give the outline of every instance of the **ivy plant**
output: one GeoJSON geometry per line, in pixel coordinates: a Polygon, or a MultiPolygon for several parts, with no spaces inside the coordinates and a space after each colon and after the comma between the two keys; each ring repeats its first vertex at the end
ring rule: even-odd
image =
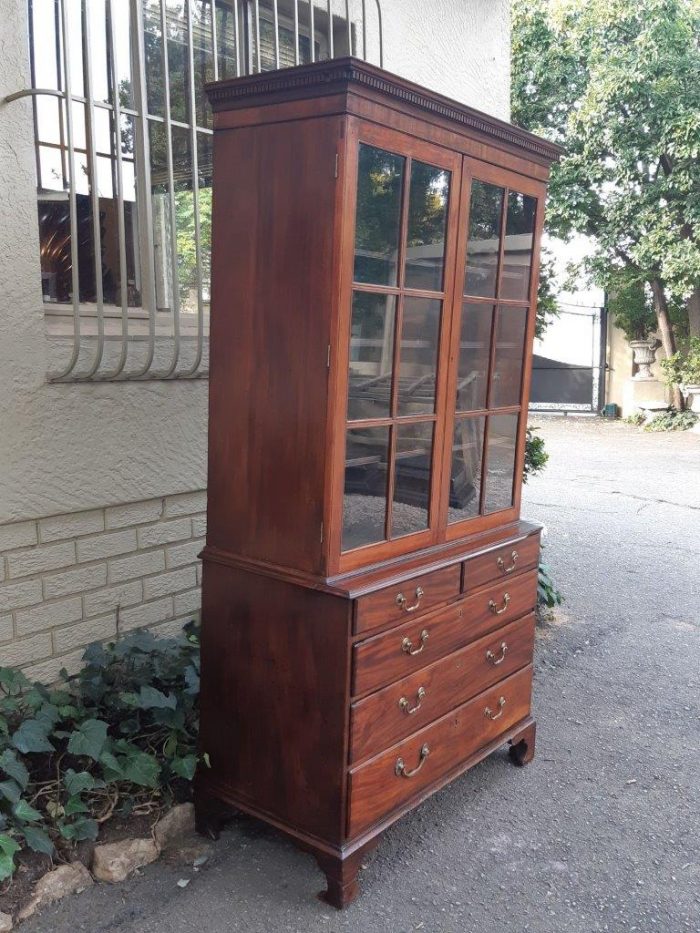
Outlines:
{"type": "Polygon", "coordinates": [[[96,839],[100,825],[117,812],[123,814],[156,812],[177,796],[186,793],[197,766],[199,670],[199,639],[193,623],[178,638],[157,638],[146,630],[137,631],[108,646],[94,644],[85,651],[83,669],[72,679],[63,671],[58,686],[50,687],[30,682],[20,671],[0,667],[0,881],[15,871],[17,854],[23,846],[50,856],[64,853],[79,841],[96,839]]]}

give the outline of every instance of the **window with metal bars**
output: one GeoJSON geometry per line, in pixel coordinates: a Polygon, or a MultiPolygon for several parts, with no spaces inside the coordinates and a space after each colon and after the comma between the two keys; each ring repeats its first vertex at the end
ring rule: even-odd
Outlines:
{"type": "MultiPolygon", "coordinates": [[[[73,316],[72,354],[53,380],[193,377],[203,375],[209,299],[212,160],[212,120],[204,89],[206,82],[348,54],[369,58],[367,0],[62,0],[28,0],[32,89],[11,95],[8,100],[31,94],[34,111],[42,294],[48,310],[73,316]],[[137,357],[129,348],[137,319],[149,346],[137,357]],[[165,334],[171,342],[171,354],[156,356],[156,336],[165,334]],[[182,354],[183,338],[195,343],[188,354],[182,354]],[[83,342],[89,336],[91,353],[85,354],[83,342]]],[[[375,3],[373,26],[381,41],[381,12],[375,3]]]]}

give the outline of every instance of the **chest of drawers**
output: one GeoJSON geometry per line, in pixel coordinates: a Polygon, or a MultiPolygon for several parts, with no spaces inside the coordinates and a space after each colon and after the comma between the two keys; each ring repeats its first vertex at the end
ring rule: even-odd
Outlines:
{"type": "Polygon", "coordinates": [[[519,520],[540,240],[552,144],[349,57],[210,85],[214,135],[207,542],[203,555],[201,751],[195,798],[198,827],[214,831],[226,806],[246,811],[285,832],[315,854],[328,880],[327,899],[340,908],[355,897],[361,857],[387,826],[500,746],[510,743],[512,760],[521,765],[533,755],[535,733],[530,708],[539,529],[519,520]]]}

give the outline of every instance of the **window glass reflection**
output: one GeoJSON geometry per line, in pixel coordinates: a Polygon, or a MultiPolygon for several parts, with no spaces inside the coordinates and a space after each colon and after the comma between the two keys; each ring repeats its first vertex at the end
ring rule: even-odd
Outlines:
{"type": "Polygon", "coordinates": [[[503,269],[501,277],[500,297],[508,299],[518,299],[527,300],[528,296],[531,270],[537,200],[535,198],[511,191],[508,196],[503,269]]]}
{"type": "Polygon", "coordinates": [[[501,305],[498,310],[497,317],[495,357],[490,408],[496,408],[518,405],[520,403],[524,345],[528,309],[501,305]]]}
{"type": "Polygon", "coordinates": [[[397,537],[428,529],[433,439],[433,423],[429,423],[403,424],[396,427],[396,449],[394,471],[394,486],[391,528],[392,537],[397,537]]]}
{"type": "Polygon", "coordinates": [[[483,448],[485,417],[478,417],[457,419],[455,426],[452,449],[448,514],[448,522],[453,523],[477,516],[479,512],[482,474],[483,448]]]}
{"type": "Polygon", "coordinates": [[[405,161],[402,157],[362,143],[359,148],[356,219],[354,277],[357,282],[384,285],[396,285],[401,203],[405,161]]]}
{"type": "Polygon", "coordinates": [[[395,296],[355,292],[353,296],[350,343],[348,404],[348,420],[386,417],[390,414],[395,318],[395,296]]]}
{"type": "Polygon", "coordinates": [[[518,414],[510,415],[494,415],[489,418],[486,486],[485,493],[484,511],[488,513],[509,508],[513,503],[513,488],[518,420],[518,414]]]}
{"type": "Polygon", "coordinates": [[[472,183],[471,191],[465,284],[464,291],[465,295],[494,297],[496,292],[500,231],[504,189],[475,179],[472,183]]]}
{"type": "Polygon", "coordinates": [[[458,411],[466,411],[484,409],[486,405],[490,357],[493,305],[485,303],[474,303],[464,302],[462,308],[459,364],[456,390],[457,394],[456,405],[458,411]]]}
{"type": "Polygon", "coordinates": [[[404,298],[401,338],[398,397],[398,415],[403,416],[413,414],[429,414],[434,412],[438,345],[442,302],[437,299],[408,297],[404,298]]]}
{"type": "Polygon", "coordinates": [[[389,450],[389,427],[384,427],[348,429],[347,433],[343,517],[342,550],[346,551],[383,540],[385,536],[385,528],[387,497],[387,469],[389,450]]]}
{"type": "Polygon", "coordinates": [[[411,165],[405,277],[405,287],[439,292],[443,287],[445,236],[449,193],[450,173],[445,170],[416,161],[411,165]]]}

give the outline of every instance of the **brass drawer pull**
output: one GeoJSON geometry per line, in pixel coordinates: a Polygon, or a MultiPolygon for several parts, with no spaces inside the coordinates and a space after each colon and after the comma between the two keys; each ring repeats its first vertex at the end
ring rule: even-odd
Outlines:
{"type": "Polygon", "coordinates": [[[513,550],[511,554],[511,558],[512,564],[508,567],[506,567],[503,558],[499,557],[497,560],[497,565],[501,572],[505,574],[512,573],[516,568],[517,561],[519,556],[517,551],[513,550]]]}
{"type": "Polygon", "coordinates": [[[423,629],[420,634],[420,647],[414,648],[413,644],[410,638],[406,637],[403,639],[401,647],[403,652],[408,654],[414,656],[422,652],[429,637],[429,633],[427,629],[423,629]]]}
{"type": "Polygon", "coordinates": [[[407,605],[407,598],[401,593],[397,594],[396,601],[397,605],[404,611],[408,613],[413,612],[419,608],[421,599],[424,595],[424,591],[422,587],[418,586],[415,591],[415,597],[416,599],[415,603],[411,605],[407,605]]]}
{"type": "Polygon", "coordinates": [[[418,688],[417,695],[417,701],[415,706],[410,707],[410,701],[405,697],[401,697],[398,704],[401,710],[409,715],[411,715],[418,711],[421,707],[422,701],[426,694],[426,690],[422,686],[418,688]]]}
{"type": "Polygon", "coordinates": [[[502,607],[498,608],[494,600],[489,600],[488,607],[491,612],[495,615],[500,615],[506,612],[511,598],[509,593],[507,591],[504,595],[502,607]]]}
{"type": "Polygon", "coordinates": [[[506,654],[508,650],[507,642],[502,642],[500,647],[501,651],[500,657],[496,657],[496,656],[490,649],[486,653],[486,658],[493,666],[497,666],[501,664],[505,659],[506,654]]]}
{"type": "Polygon", "coordinates": [[[411,770],[407,770],[405,764],[403,757],[398,758],[395,765],[395,772],[396,776],[400,776],[406,778],[411,778],[417,774],[421,769],[430,752],[428,744],[424,744],[420,750],[420,760],[418,766],[411,770]]]}
{"type": "Polygon", "coordinates": [[[484,711],[485,717],[491,720],[497,720],[503,715],[503,711],[506,704],[506,700],[502,695],[498,701],[499,713],[494,713],[488,705],[484,711]]]}

